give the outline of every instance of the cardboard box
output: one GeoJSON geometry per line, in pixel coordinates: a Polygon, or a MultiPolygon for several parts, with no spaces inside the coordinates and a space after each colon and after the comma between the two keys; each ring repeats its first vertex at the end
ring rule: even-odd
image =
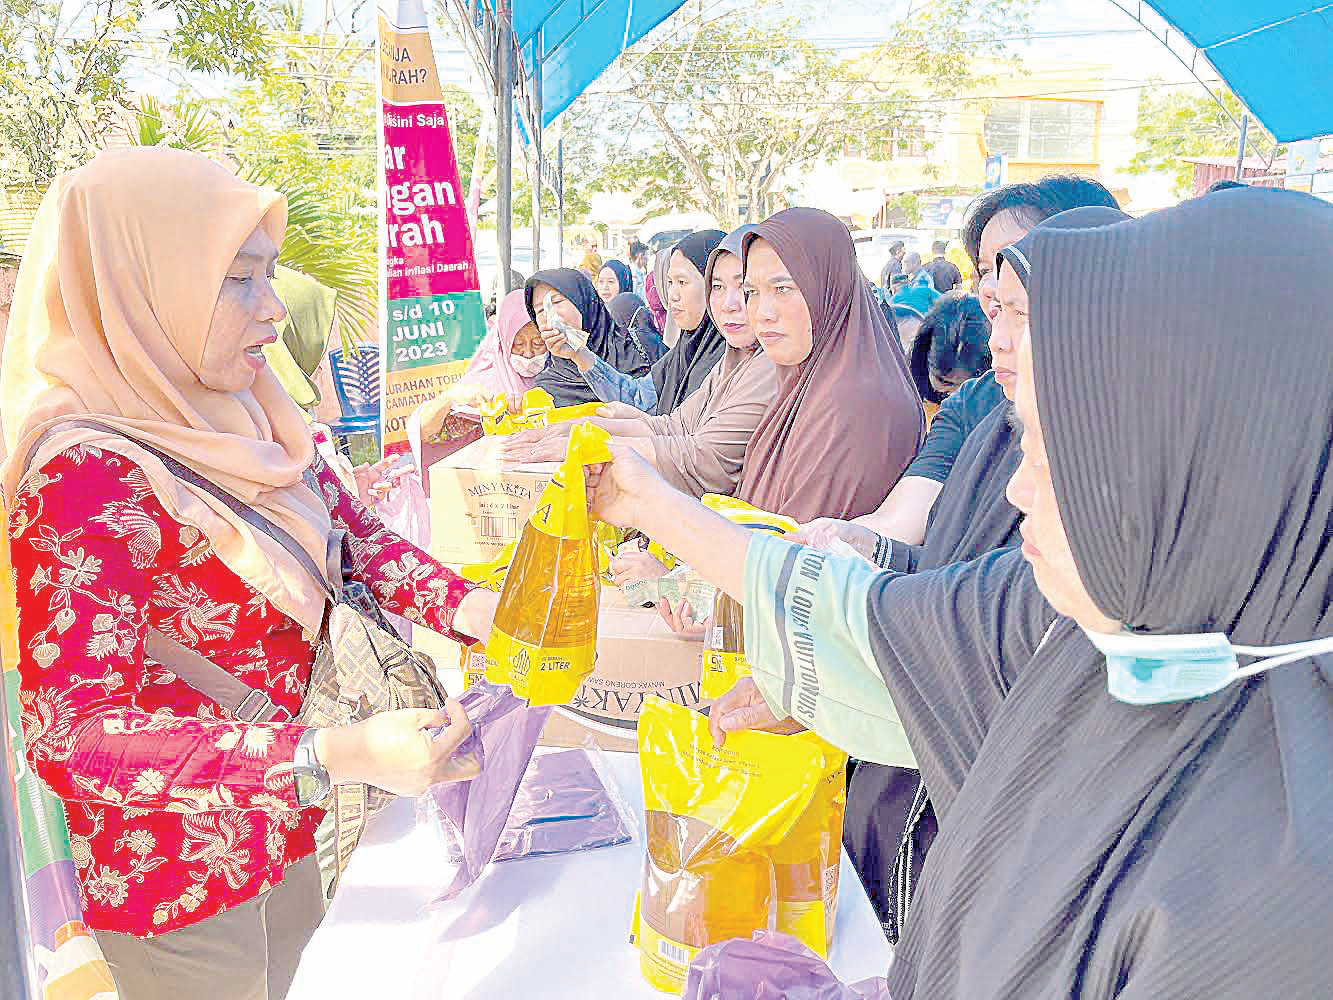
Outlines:
{"type": "Polygon", "coordinates": [[[602,749],[637,752],[637,718],[647,695],[657,695],[690,708],[701,708],[700,687],[703,642],[678,639],[655,609],[629,608],[616,588],[603,587],[595,667],[569,705],[554,708],[539,742],[552,746],[583,746],[590,740],[602,749]]]}
{"type": "Polygon", "coordinates": [[[504,438],[486,437],[442,459],[430,468],[431,554],[445,563],[464,564],[487,562],[495,558],[505,546],[517,539],[528,516],[558,467],[558,463],[525,464],[509,468],[502,468],[497,452],[504,438]]]}

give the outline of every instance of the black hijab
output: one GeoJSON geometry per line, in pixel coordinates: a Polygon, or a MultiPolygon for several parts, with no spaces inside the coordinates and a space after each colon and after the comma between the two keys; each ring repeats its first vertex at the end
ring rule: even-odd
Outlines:
{"type": "MultiPolygon", "coordinates": [[[[589,336],[587,347],[595,355],[619,371],[637,377],[647,373],[650,362],[629,332],[617,325],[589,279],[576,269],[561,268],[539,271],[527,280],[524,291],[527,313],[536,322],[534,290],[538,284],[550,285],[574,304],[582,319],[582,328],[589,336]]],[[[534,382],[534,388],[546,389],[558,407],[597,401],[597,397],[573,362],[553,356],[534,382]]]]}
{"type": "MultiPolygon", "coordinates": [[[[671,413],[702,384],[726,351],[726,342],[705,307],[702,323],[693,330],[682,330],[675,346],[652,367],[652,375],[657,394],[656,414],[663,415],[671,413]]],[[[673,249],[682,254],[703,276],[710,255],[727,235],[718,230],[704,230],[685,237],[673,249]]],[[[666,304],[666,289],[659,289],[659,293],[666,304]]]]}
{"type": "Polygon", "coordinates": [[[653,320],[651,311],[643,298],[632,292],[624,292],[612,298],[606,306],[617,325],[626,330],[635,338],[640,348],[651,361],[655,362],[666,354],[668,350],[653,320]]]}
{"type": "Polygon", "coordinates": [[[632,273],[628,265],[616,259],[610,259],[603,264],[602,270],[611,269],[617,278],[620,293],[628,293],[633,291],[633,280],[632,273]]]}
{"type": "MultiPolygon", "coordinates": [[[[877,579],[869,600],[871,642],[940,816],[940,831],[888,977],[894,1000],[972,996],[1109,999],[1333,995],[1327,936],[1333,913],[1333,655],[1298,660],[1196,700],[1149,706],[1124,705],[1108,695],[1105,659],[1072,621],[1049,610],[1020,554],[1010,551],[925,574],[877,579]]],[[[1310,290],[1333,288],[1333,206],[1294,192],[1233,190],[1099,229],[1037,229],[1028,245],[1035,393],[1058,506],[1084,588],[1106,616],[1145,631],[1223,630],[1238,644],[1294,643],[1333,634],[1333,366],[1326,301],[1310,290]],[[1257,331],[1283,329],[1282,351],[1257,331]]]]}

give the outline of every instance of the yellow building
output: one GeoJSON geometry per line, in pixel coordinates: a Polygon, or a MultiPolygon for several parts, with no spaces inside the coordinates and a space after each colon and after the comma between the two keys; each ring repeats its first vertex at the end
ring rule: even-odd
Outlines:
{"type": "MultiPolygon", "coordinates": [[[[832,163],[810,172],[805,181],[806,192],[833,203],[831,210],[861,226],[903,224],[889,216],[889,207],[904,193],[915,193],[927,204],[933,194],[963,194],[955,200],[960,207],[985,186],[988,155],[1004,155],[1005,182],[1033,180],[1053,172],[1075,173],[1101,180],[1126,205],[1136,180],[1124,172],[1135,151],[1139,82],[1115,77],[1109,65],[1025,61],[1018,67],[997,63],[985,68],[971,94],[931,105],[919,123],[901,129],[872,148],[867,142],[849,143],[832,163]]],[[[940,222],[936,228],[954,228],[961,208],[956,208],[948,223],[940,222]]]]}

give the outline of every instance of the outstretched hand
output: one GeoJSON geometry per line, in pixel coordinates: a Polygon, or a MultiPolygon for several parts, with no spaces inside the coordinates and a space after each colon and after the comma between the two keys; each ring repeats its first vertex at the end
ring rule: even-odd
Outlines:
{"type": "Polygon", "coordinates": [[[569,424],[557,424],[546,427],[528,429],[504,438],[498,450],[502,462],[509,465],[538,462],[559,461],[564,458],[568,445],[569,424]]]}
{"type": "Polygon", "coordinates": [[[670,488],[652,465],[630,447],[612,444],[612,461],[588,466],[586,472],[586,480],[591,510],[594,516],[616,527],[638,527],[643,510],[657,497],[669,492],[670,488]]]}
{"type": "Polygon", "coordinates": [[[715,702],[710,710],[709,727],[715,746],[722,747],[729,733],[745,730],[757,730],[788,735],[804,731],[805,727],[789,717],[780,718],[768,705],[753,678],[745,676],[734,687],[715,702]]]}
{"type": "Polygon", "coordinates": [[[673,608],[669,601],[664,598],[658,601],[657,607],[666,624],[682,639],[701,640],[705,637],[709,624],[708,619],[696,622],[695,611],[688,601],[681,601],[673,608]]]}
{"type": "Polygon", "coordinates": [[[877,537],[874,531],[860,524],[833,518],[820,518],[801,525],[798,529],[787,536],[787,541],[827,551],[833,550],[835,541],[843,541],[866,559],[873,559],[877,537]]]}
{"type": "Polygon", "coordinates": [[[597,409],[597,416],[606,419],[640,419],[649,415],[643,411],[626,403],[618,401],[604,404],[597,409]]]}
{"type": "Polygon", "coordinates": [[[612,576],[612,582],[620,588],[633,581],[658,579],[666,575],[669,571],[668,567],[653,555],[636,547],[626,551],[618,553],[610,559],[608,567],[612,576]]]}
{"type": "MultiPolygon", "coordinates": [[[[540,329],[539,333],[547,349],[553,356],[566,360],[573,360],[579,349],[572,347],[564,333],[553,326],[549,329],[540,329]]],[[[586,342],[586,333],[583,338],[586,342]]]]}

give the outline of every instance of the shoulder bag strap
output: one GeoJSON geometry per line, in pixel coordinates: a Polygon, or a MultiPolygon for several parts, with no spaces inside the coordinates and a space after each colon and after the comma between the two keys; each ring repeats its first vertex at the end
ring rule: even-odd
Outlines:
{"type": "Polygon", "coordinates": [[[252,687],[195,651],[170,638],[159,631],[150,629],[146,635],[145,648],[147,655],[172,671],[191,688],[216,702],[244,722],[285,722],[291,719],[290,711],[273,702],[266,692],[252,687]]]}

